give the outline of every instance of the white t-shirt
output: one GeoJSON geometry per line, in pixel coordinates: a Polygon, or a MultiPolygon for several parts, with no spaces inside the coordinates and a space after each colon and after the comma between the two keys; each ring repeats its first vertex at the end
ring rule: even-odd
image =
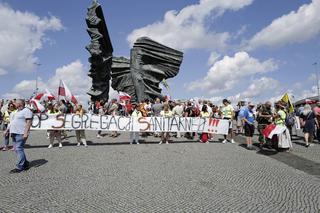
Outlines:
{"type": "Polygon", "coordinates": [[[183,112],[184,110],[183,106],[179,105],[178,105],[174,107],[172,111],[172,112],[174,115],[182,117],[183,116],[183,112]]]}
{"type": "Polygon", "coordinates": [[[10,133],[15,134],[24,134],[24,131],[26,127],[26,120],[28,119],[32,119],[33,117],[33,113],[30,109],[26,108],[25,108],[21,110],[11,114],[13,116],[9,119],[11,120],[10,127],[10,133]]]}

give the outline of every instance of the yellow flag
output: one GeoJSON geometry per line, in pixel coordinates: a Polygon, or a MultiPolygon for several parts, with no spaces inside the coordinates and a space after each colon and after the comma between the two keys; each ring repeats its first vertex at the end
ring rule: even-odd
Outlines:
{"type": "Polygon", "coordinates": [[[285,93],[281,100],[289,105],[289,112],[292,113],[294,112],[294,107],[292,103],[288,94],[286,93],[285,93]]]}

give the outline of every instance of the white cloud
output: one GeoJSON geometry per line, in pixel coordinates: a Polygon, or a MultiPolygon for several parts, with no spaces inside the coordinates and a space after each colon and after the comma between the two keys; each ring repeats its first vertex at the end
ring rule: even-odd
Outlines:
{"type": "Polygon", "coordinates": [[[252,82],[249,86],[241,95],[241,97],[246,98],[258,100],[260,98],[264,98],[265,95],[275,94],[278,89],[280,89],[280,83],[279,81],[272,78],[264,77],[262,77],[262,78],[254,80],[252,82]]]}
{"type": "Polygon", "coordinates": [[[0,76],[3,75],[7,74],[8,72],[0,67],[0,76]]]}
{"type": "Polygon", "coordinates": [[[296,43],[300,43],[315,37],[320,34],[320,0],[313,0],[310,4],[306,4],[301,6],[297,11],[293,11],[274,20],[270,25],[266,27],[256,34],[248,41],[247,48],[250,50],[255,49],[262,46],[275,47],[279,47],[287,44],[296,43]]]}
{"type": "Polygon", "coordinates": [[[36,51],[42,48],[45,39],[45,33],[48,31],[59,31],[63,28],[61,20],[53,16],[40,18],[34,14],[27,12],[16,11],[8,6],[7,4],[0,3],[0,45],[1,49],[0,54],[0,67],[1,69],[17,71],[28,71],[33,70],[35,66],[34,63],[38,60],[35,55],[36,51]]]}
{"type": "MultiPolygon", "coordinates": [[[[58,87],[59,87],[60,79],[64,81],[71,91],[75,96],[82,104],[86,104],[90,97],[86,94],[91,86],[91,79],[87,75],[88,69],[84,66],[80,60],[77,60],[69,64],[56,69],[54,75],[47,81],[43,81],[40,77],[38,80],[38,84],[39,92],[43,92],[47,87],[53,94],[57,95],[58,87]]],[[[12,90],[12,91],[4,95],[4,98],[12,99],[13,98],[30,98],[35,90],[36,80],[23,80],[16,85],[12,90]]],[[[110,98],[117,98],[117,93],[111,87],[109,92],[110,98]]]]}
{"type": "Polygon", "coordinates": [[[231,10],[235,11],[251,4],[254,0],[199,0],[201,1],[197,4],[187,6],[178,12],[179,11],[167,11],[163,20],[135,30],[126,38],[131,45],[140,37],[145,36],[172,47],[183,50],[194,48],[215,49],[224,49],[228,45],[226,44],[230,37],[230,33],[226,32],[219,33],[219,32],[210,31],[208,25],[214,18],[223,14],[227,10],[231,10]]]}
{"type": "Polygon", "coordinates": [[[245,52],[238,52],[232,57],[226,56],[222,59],[214,64],[210,69],[207,74],[203,79],[197,80],[188,84],[187,89],[191,91],[197,90],[208,91],[209,94],[211,94],[223,91],[231,90],[237,83],[241,83],[245,80],[248,82],[249,79],[255,75],[265,73],[276,70],[278,67],[277,63],[272,59],[261,62],[257,59],[249,56],[249,54],[245,52]]]}
{"type": "Polygon", "coordinates": [[[221,56],[221,55],[216,52],[212,52],[209,57],[207,64],[210,66],[214,65],[219,59],[221,56]]]}

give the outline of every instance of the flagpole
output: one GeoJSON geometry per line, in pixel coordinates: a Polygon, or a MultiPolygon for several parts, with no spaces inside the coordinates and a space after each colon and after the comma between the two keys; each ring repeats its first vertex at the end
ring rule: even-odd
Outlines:
{"type": "Polygon", "coordinates": [[[317,67],[318,69],[318,64],[316,61],[313,65],[315,66],[315,70],[317,79],[317,87],[318,97],[318,101],[320,101],[320,93],[319,78],[319,73],[317,67]]]}
{"type": "Polygon", "coordinates": [[[61,80],[60,78],[58,89],[58,102],[60,102],[60,90],[61,80]]]}

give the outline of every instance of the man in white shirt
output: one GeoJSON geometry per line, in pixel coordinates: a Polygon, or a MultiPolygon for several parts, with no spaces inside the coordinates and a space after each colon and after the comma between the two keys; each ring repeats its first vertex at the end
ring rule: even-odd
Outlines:
{"type": "Polygon", "coordinates": [[[25,107],[25,103],[24,100],[17,100],[16,103],[17,111],[11,118],[11,122],[10,124],[4,133],[6,136],[10,132],[18,159],[18,161],[15,169],[11,170],[10,173],[19,173],[25,170],[29,170],[29,163],[26,158],[26,156],[24,150],[24,146],[28,138],[30,130],[30,128],[32,124],[33,113],[30,109],[25,107]]]}

